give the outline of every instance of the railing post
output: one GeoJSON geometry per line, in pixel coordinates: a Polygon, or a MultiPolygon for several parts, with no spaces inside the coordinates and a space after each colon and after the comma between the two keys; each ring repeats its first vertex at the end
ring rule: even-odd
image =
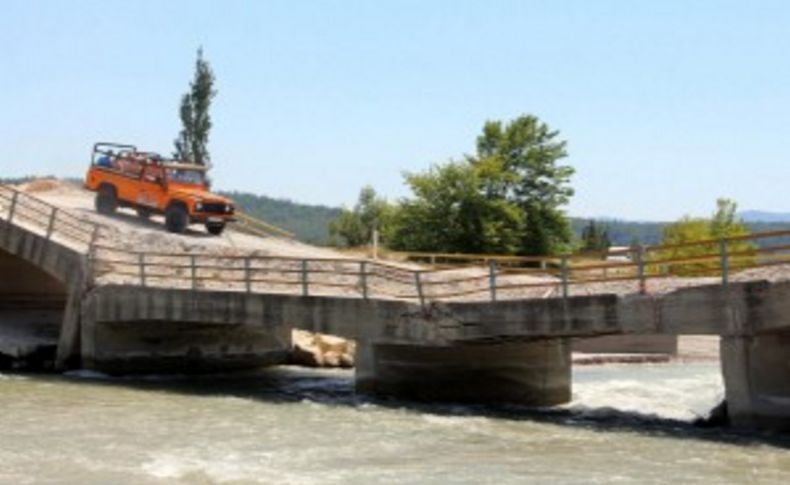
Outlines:
{"type": "Polygon", "coordinates": [[[197,272],[196,259],[196,255],[192,254],[191,253],[190,258],[191,285],[193,291],[197,290],[197,272]]]}
{"type": "Polygon", "coordinates": [[[16,207],[17,201],[20,192],[14,191],[12,197],[8,215],[8,222],[10,223],[12,222],[16,207]]]}
{"type": "Polygon", "coordinates": [[[360,283],[362,288],[362,292],[363,298],[367,300],[368,298],[367,274],[367,261],[360,261],[360,283]]]}
{"type": "Polygon", "coordinates": [[[250,257],[245,257],[244,262],[244,272],[245,278],[244,276],[246,291],[247,293],[251,293],[252,288],[251,275],[251,264],[250,257]]]}
{"type": "Polygon", "coordinates": [[[569,274],[568,259],[568,255],[561,255],[561,277],[562,295],[563,299],[567,299],[569,291],[569,274]]]}
{"type": "Polygon", "coordinates": [[[142,287],[146,287],[145,261],[145,253],[138,253],[139,274],[140,284],[142,287]]]}
{"type": "Polygon", "coordinates": [[[91,238],[89,243],[89,247],[93,247],[96,243],[99,237],[100,231],[100,226],[97,224],[93,226],[93,232],[92,230],[91,238]]]}
{"type": "Polygon", "coordinates": [[[421,279],[421,272],[416,270],[414,274],[415,276],[415,284],[417,292],[421,307],[424,307],[424,296],[422,284],[421,279]]]}
{"type": "Polygon", "coordinates": [[[729,275],[729,263],[728,246],[728,242],[726,238],[720,240],[721,269],[722,285],[726,287],[728,285],[729,275]]]}
{"type": "Polygon", "coordinates": [[[51,211],[46,232],[46,240],[50,239],[53,233],[58,209],[57,207],[53,207],[51,211]]]}
{"type": "Polygon", "coordinates": [[[302,294],[304,296],[309,296],[309,291],[308,284],[309,286],[308,277],[308,260],[304,259],[301,262],[301,272],[302,294]]]}
{"type": "Polygon", "coordinates": [[[88,287],[93,287],[95,280],[96,252],[96,247],[92,244],[88,249],[87,257],[86,272],[86,279],[88,287]]]}
{"type": "Polygon", "coordinates": [[[643,245],[639,245],[636,251],[637,267],[639,283],[639,294],[646,294],[645,262],[645,248],[643,245]]]}
{"type": "Polygon", "coordinates": [[[497,293],[497,284],[496,280],[497,270],[497,265],[496,260],[489,260],[489,281],[491,300],[493,302],[495,302],[497,298],[496,291],[497,293]]]}

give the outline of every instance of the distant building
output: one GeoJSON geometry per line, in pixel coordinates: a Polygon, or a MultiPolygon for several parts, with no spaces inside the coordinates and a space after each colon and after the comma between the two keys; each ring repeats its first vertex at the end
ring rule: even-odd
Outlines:
{"type": "Polygon", "coordinates": [[[632,254],[630,246],[611,246],[609,249],[609,254],[606,259],[608,261],[616,261],[627,262],[632,260],[632,254]]]}

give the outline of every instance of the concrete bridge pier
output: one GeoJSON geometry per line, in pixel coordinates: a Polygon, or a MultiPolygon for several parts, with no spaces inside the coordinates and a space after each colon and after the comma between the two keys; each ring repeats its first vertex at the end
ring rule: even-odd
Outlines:
{"type": "Polygon", "coordinates": [[[750,336],[726,336],[721,339],[721,360],[726,392],[727,410],[732,425],[740,427],[751,427],[782,431],[790,431],[790,358],[787,353],[790,348],[790,333],[775,333],[750,336]]]}
{"type": "Polygon", "coordinates": [[[356,363],[356,387],[358,392],[388,396],[436,401],[522,404],[532,406],[551,406],[568,402],[571,397],[571,365],[570,344],[567,339],[546,339],[530,341],[483,342],[468,344],[440,345],[387,344],[358,341],[356,363]]]}

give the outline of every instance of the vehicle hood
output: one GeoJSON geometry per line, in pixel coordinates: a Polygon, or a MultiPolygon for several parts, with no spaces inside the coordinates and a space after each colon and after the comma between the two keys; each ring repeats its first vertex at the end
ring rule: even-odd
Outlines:
{"type": "Polygon", "coordinates": [[[209,202],[219,202],[227,204],[233,204],[232,200],[217,194],[200,189],[182,185],[171,184],[168,191],[171,196],[188,199],[196,201],[209,202]]]}

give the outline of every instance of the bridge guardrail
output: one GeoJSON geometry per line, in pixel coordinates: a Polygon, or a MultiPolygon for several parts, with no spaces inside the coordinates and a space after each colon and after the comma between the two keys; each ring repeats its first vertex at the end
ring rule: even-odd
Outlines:
{"type": "MultiPolygon", "coordinates": [[[[543,272],[544,277],[534,280],[535,268],[501,267],[492,258],[487,266],[463,267],[455,269],[415,269],[374,260],[333,258],[304,258],[250,255],[244,256],[228,256],[200,253],[160,253],[138,252],[97,245],[93,254],[97,276],[121,277],[124,283],[157,286],[294,294],[305,296],[320,295],[391,298],[416,300],[422,303],[474,296],[494,301],[503,296],[542,290],[543,294],[567,298],[575,285],[636,281],[638,291],[645,292],[649,280],[679,275],[717,277],[722,285],[727,285],[732,272],[772,265],[790,263],[790,244],[751,246],[735,251],[730,250],[732,243],[762,239],[790,237],[790,231],[776,231],[711,241],[699,241],[681,245],[629,248],[630,259],[619,261],[598,261],[580,260],[569,255],[545,259],[559,262],[559,270],[548,269],[543,272]],[[679,248],[696,248],[704,251],[687,256],[673,257],[666,252],[679,248]]],[[[622,256],[625,250],[618,250],[611,253],[622,256]]]]}
{"type": "Polygon", "coordinates": [[[103,226],[86,218],[75,215],[43,200],[5,184],[0,183],[0,219],[10,223],[17,223],[42,235],[48,240],[54,238],[60,239],[67,243],[76,243],[88,249],[98,241],[103,226]]]}

